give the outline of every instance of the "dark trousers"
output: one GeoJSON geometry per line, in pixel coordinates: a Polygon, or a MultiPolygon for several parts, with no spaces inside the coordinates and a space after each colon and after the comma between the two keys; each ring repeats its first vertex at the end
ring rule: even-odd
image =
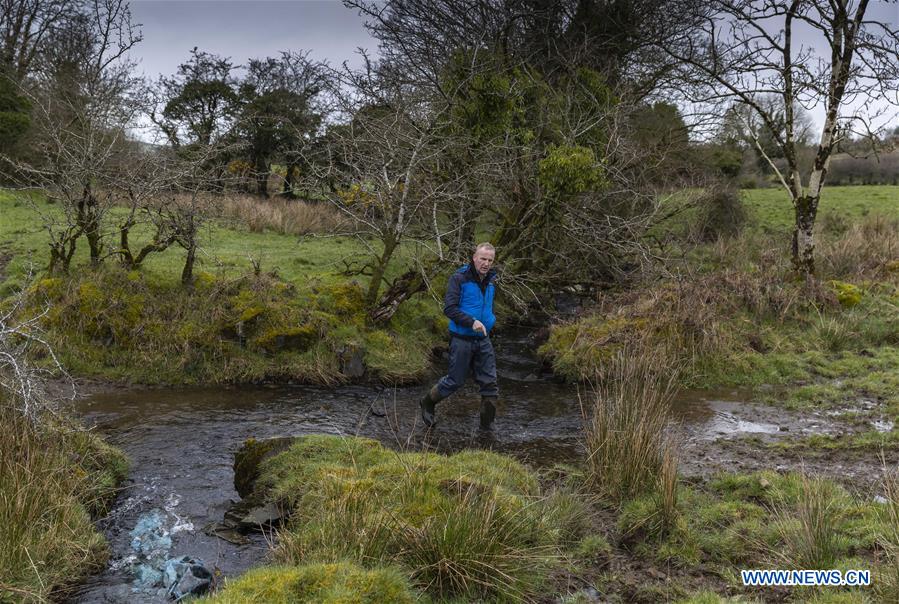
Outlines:
{"type": "Polygon", "coordinates": [[[449,366],[448,373],[438,381],[437,387],[442,397],[448,397],[462,386],[471,372],[475,381],[479,385],[481,396],[497,396],[498,392],[495,353],[489,337],[474,339],[465,339],[451,335],[449,350],[449,366]]]}

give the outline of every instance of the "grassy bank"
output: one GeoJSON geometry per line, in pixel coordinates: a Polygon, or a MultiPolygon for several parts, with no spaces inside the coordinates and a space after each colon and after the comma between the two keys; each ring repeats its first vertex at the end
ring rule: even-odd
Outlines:
{"type": "MultiPolygon", "coordinates": [[[[48,276],[41,270],[46,261],[47,237],[41,226],[41,215],[51,215],[59,209],[40,199],[35,206],[7,192],[0,194],[0,292],[26,291],[29,313],[44,314],[41,323],[65,367],[77,375],[113,381],[158,384],[245,382],[272,380],[331,384],[360,378],[399,384],[419,379],[429,368],[431,349],[443,340],[446,326],[438,305],[427,297],[405,303],[389,324],[375,327],[368,323],[362,299],[365,283],[343,273],[348,263],[357,262],[366,252],[363,244],[347,237],[297,237],[303,224],[293,224],[285,216],[314,225],[330,225],[325,210],[297,203],[274,205],[259,220],[243,215],[250,210],[237,200],[222,200],[225,215],[240,218],[241,229],[224,217],[212,220],[202,236],[203,248],[192,289],[179,284],[184,251],[174,248],[150,256],[140,270],[126,271],[110,260],[96,270],[87,266],[86,250],[78,249],[69,275],[48,276]]],[[[136,229],[132,237],[135,248],[146,242],[151,234],[136,229]]]]}
{"type": "Polygon", "coordinates": [[[408,302],[383,330],[367,326],[360,287],[352,282],[329,286],[313,284],[301,288],[267,274],[222,279],[203,273],[191,289],[144,271],[127,271],[111,266],[63,278],[39,278],[27,291],[32,315],[47,309],[41,321],[63,365],[76,374],[116,381],[154,384],[247,382],[270,380],[329,384],[361,378],[363,369],[369,379],[401,383],[417,379],[429,368],[431,347],[440,342],[445,326],[429,304],[408,302]]]}
{"type": "MultiPolygon", "coordinates": [[[[279,535],[274,557],[283,567],[258,572],[228,585],[214,601],[230,602],[243,593],[260,593],[277,585],[267,596],[274,601],[315,601],[320,589],[351,589],[350,582],[359,583],[363,567],[378,593],[423,593],[438,601],[527,601],[551,588],[551,574],[563,568],[562,550],[580,539],[586,527],[586,507],[571,491],[542,489],[537,475],[511,458],[485,451],[468,451],[453,455],[392,451],[371,440],[330,436],[310,436],[297,439],[290,449],[261,462],[253,498],[274,503],[289,511],[290,519],[279,535]],[[339,578],[333,577],[333,564],[351,563],[351,570],[339,578]],[[399,569],[399,574],[378,570],[387,567],[399,569]],[[323,576],[327,579],[300,579],[323,576]]],[[[363,588],[356,588],[346,601],[358,601],[363,588]]],[[[374,596],[363,601],[384,602],[392,600],[374,596]]],[[[399,601],[413,601],[405,594],[399,601]]]]}
{"type": "Polygon", "coordinates": [[[593,379],[623,344],[637,342],[651,349],[663,348],[672,353],[671,363],[684,365],[681,384],[694,387],[739,386],[763,387],[758,393],[759,399],[795,408],[813,404],[816,408],[835,407],[866,395],[877,399],[893,418],[897,413],[892,377],[899,368],[899,295],[899,190],[895,187],[849,187],[832,190],[822,205],[817,255],[819,281],[809,284],[795,280],[789,264],[789,225],[782,218],[790,212],[773,191],[752,191],[747,194],[747,209],[754,218],[740,234],[693,247],[679,259],[669,261],[666,272],[650,276],[631,290],[603,294],[596,310],[571,323],[556,325],[541,352],[551,359],[556,371],[572,379],[593,379]],[[857,196],[853,204],[843,198],[851,193],[857,196]]]}
{"type": "MultiPolygon", "coordinates": [[[[224,603],[254,600],[276,602],[471,602],[553,601],[570,603],[602,602],[887,602],[896,594],[899,535],[898,493],[888,490],[888,503],[855,496],[831,481],[795,473],[720,474],[701,480],[675,482],[676,491],[670,501],[661,496],[660,484],[650,480],[613,502],[609,489],[589,487],[591,469],[559,468],[538,475],[507,456],[472,450],[451,456],[393,451],[366,439],[323,436],[299,437],[288,450],[262,461],[253,497],[288,509],[290,518],[279,533],[272,565],[229,580],[206,601],[224,603]],[[740,568],[808,568],[871,569],[873,587],[790,590],[742,586],[740,568]]],[[[250,442],[245,454],[251,457],[260,443],[250,442]]]]}
{"type": "Polygon", "coordinates": [[[34,426],[8,407],[5,399],[0,402],[0,494],[0,602],[41,602],[56,598],[89,574],[100,569],[107,559],[107,545],[90,520],[103,514],[112,500],[116,486],[127,474],[127,462],[121,453],[105,444],[99,437],[79,427],[56,418],[41,427],[34,426]]]}

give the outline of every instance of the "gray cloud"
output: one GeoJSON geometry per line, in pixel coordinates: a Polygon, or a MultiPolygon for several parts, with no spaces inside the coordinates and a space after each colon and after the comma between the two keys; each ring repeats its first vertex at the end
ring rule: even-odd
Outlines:
{"type": "Polygon", "coordinates": [[[153,79],[174,73],[178,65],[186,60],[193,47],[231,58],[236,65],[244,64],[248,59],[275,56],[282,50],[310,50],[310,57],[338,65],[344,61],[358,65],[357,47],[363,47],[375,54],[377,47],[376,41],[367,34],[362,17],[336,0],[280,1],[187,1],[140,0],[130,2],[134,21],[141,24],[144,39],[130,55],[138,62],[138,71],[153,79]]]}

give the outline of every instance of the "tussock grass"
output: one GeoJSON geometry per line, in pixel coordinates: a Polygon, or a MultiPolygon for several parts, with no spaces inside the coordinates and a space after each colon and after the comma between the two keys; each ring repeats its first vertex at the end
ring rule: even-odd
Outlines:
{"type": "Polygon", "coordinates": [[[813,479],[798,473],[782,474],[763,472],[752,474],[721,474],[703,484],[679,485],[677,499],[677,514],[673,523],[666,526],[663,520],[662,504],[657,494],[649,493],[625,502],[617,519],[623,547],[660,563],[689,568],[700,564],[708,571],[731,577],[735,568],[822,568],[869,568],[871,562],[860,559],[879,547],[885,526],[876,504],[855,499],[838,485],[824,479],[813,479]]]}
{"type": "Polygon", "coordinates": [[[444,599],[518,601],[534,598],[552,570],[561,566],[560,545],[579,540],[584,509],[573,497],[542,493],[536,476],[513,459],[486,451],[465,451],[448,457],[431,453],[394,452],[369,439],[311,436],[299,438],[292,448],[261,463],[256,495],[276,502],[293,512],[292,520],[280,534],[275,557],[286,564],[327,563],[349,560],[369,569],[394,564],[407,570],[414,584],[433,596],[444,599]]]}
{"type": "MultiPolygon", "coordinates": [[[[672,489],[676,490],[676,463],[671,440],[666,431],[678,370],[662,352],[637,348],[629,349],[625,348],[616,354],[606,366],[585,419],[586,479],[592,490],[605,501],[619,503],[643,492],[660,487],[670,505],[673,496],[672,489]]],[[[674,508],[669,505],[666,509],[670,511],[674,508]]]]}
{"type": "Polygon", "coordinates": [[[832,482],[811,477],[801,472],[798,478],[798,491],[791,496],[785,493],[776,498],[773,508],[777,527],[783,546],[772,551],[772,555],[788,568],[807,569],[831,569],[848,548],[848,541],[840,530],[844,520],[843,515],[849,506],[848,497],[832,482]]]}
{"type": "Polygon", "coordinates": [[[270,231],[284,235],[333,234],[345,231],[350,223],[346,216],[327,203],[319,203],[296,200],[278,199],[266,200],[250,196],[229,196],[221,199],[219,209],[222,217],[230,221],[238,228],[244,228],[256,234],[270,231]]]}
{"type": "Polygon", "coordinates": [[[492,592],[502,600],[521,601],[535,593],[543,576],[552,568],[557,552],[550,542],[541,543],[532,515],[526,510],[502,504],[495,496],[474,485],[461,485],[458,492],[438,504],[436,513],[419,526],[407,525],[403,537],[404,563],[414,570],[413,577],[429,592],[445,597],[492,592]]]}
{"type": "Polygon", "coordinates": [[[91,435],[71,427],[37,428],[0,401],[0,512],[0,602],[40,602],[59,595],[60,591],[99,568],[106,561],[107,549],[105,541],[92,525],[90,512],[100,513],[109,504],[112,488],[123,478],[127,468],[123,457],[91,435]]]}

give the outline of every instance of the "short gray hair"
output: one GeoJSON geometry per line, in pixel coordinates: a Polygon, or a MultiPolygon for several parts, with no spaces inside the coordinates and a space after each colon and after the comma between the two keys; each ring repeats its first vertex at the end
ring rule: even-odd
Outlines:
{"type": "Polygon", "coordinates": [[[475,251],[474,249],[474,254],[476,254],[483,249],[491,251],[496,252],[495,247],[491,243],[487,242],[482,242],[476,246],[475,251]]]}

